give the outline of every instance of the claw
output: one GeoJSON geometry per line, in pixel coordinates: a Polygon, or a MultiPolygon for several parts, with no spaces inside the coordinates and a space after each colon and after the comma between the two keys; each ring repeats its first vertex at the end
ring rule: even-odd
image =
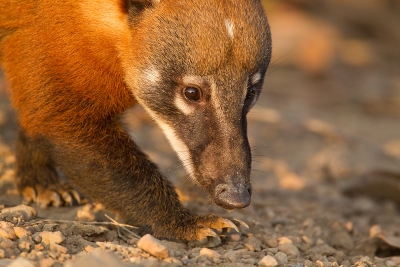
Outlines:
{"type": "Polygon", "coordinates": [[[78,192],[74,190],[71,190],[70,192],[73,196],[77,202],[78,205],[81,204],[81,200],[80,196],[78,192]]]}
{"type": "Polygon", "coordinates": [[[222,243],[220,238],[212,229],[208,228],[202,228],[199,233],[199,239],[195,241],[192,241],[187,244],[190,246],[195,246],[210,247],[214,247],[222,243]]]}
{"type": "Polygon", "coordinates": [[[221,228],[229,228],[233,229],[237,232],[239,232],[239,229],[237,227],[231,220],[221,218],[219,219],[223,222],[224,226],[221,228]]]}
{"type": "Polygon", "coordinates": [[[45,208],[49,206],[59,207],[63,205],[73,206],[76,200],[78,205],[81,204],[82,200],[78,192],[73,189],[70,185],[66,184],[61,184],[59,185],[54,185],[47,187],[42,186],[44,185],[37,185],[34,187],[29,186],[25,186],[21,191],[21,193],[24,198],[24,202],[27,203],[35,202],[41,208],[45,208]]]}
{"type": "Polygon", "coordinates": [[[248,224],[241,220],[237,219],[231,219],[234,221],[238,222],[239,225],[243,226],[248,229],[249,229],[249,228],[248,224]]]}
{"type": "Polygon", "coordinates": [[[56,192],[52,191],[43,191],[45,192],[40,192],[37,197],[36,201],[40,208],[44,208],[43,209],[52,204],[55,207],[60,207],[61,205],[61,199],[59,195],[56,192]]]}
{"type": "Polygon", "coordinates": [[[66,204],[69,206],[73,206],[73,199],[70,193],[71,192],[69,192],[62,190],[60,192],[61,197],[65,203],[66,204]]]}
{"type": "Polygon", "coordinates": [[[220,239],[219,238],[219,237],[212,229],[208,228],[204,228],[203,230],[202,228],[202,233],[204,237],[211,237],[220,239]]]}
{"type": "Polygon", "coordinates": [[[34,202],[37,196],[36,195],[35,189],[33,187],[27,186],[22,191],[22,195],[25,201],[28,203],[34,202]]]}

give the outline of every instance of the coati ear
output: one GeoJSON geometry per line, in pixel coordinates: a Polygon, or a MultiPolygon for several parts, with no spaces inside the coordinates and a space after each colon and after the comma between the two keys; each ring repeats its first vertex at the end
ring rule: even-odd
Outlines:
{"type": "Polygon", "coordinates": [[[143,11],[148,8],[154,7],[162,1],[160,0],[122,0],[123,2],[124,9],[129,15],[132,19],[133,19],[143,11]]]}

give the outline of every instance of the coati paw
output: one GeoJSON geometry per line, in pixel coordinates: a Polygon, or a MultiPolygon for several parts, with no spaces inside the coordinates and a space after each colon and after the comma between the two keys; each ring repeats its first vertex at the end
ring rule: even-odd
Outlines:
{"type": "Polygon", "coordinates": [[[75,204],[79,205],[82,202],[80,194],[68,184],[61,184],[55,185],[46,188],[41,185],[36,185],[35,187],[29,186],[24,187],[21,192],[25,202],[29,203],[33,202],[37,204],[41,208],[45,208],[48,206],[60,207],[61,206],[72,206],[75,204]]]}
{"type": "Polygon", "coordinates": [[[197,222],[197,226],[201,226],[200,227],[197,232],[196,239],[187,243],[191,246],[214,247],[221,244],[221,239],[219,235],[228,230],[233,229],[237,232],[239,232],[238,226],[242,224],[243,225],[247,225],[241,223],[241,221],[237,223],[228,219],[212,216],[208,216],[206,217],[200,217],[197,222]]]}

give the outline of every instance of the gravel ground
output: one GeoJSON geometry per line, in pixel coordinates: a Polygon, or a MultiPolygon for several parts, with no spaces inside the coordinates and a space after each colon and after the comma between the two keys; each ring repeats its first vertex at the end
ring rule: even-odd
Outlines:
{"type": "MultiPolygon", "coordinates": [[[[282,61],[276,53],[266,79],[264,91],[257,105],[249,115],[249,138],[252,145],[254,158],[252,179],[254,192],[251,207],[228,213],[210,203],[202,191],[191,184],[161,132],[140,108],[131,113],[129,125],[138,143],[160,167],[164,174],[175,183],[184,205],[198,214],[214,213],[218,215],[243,220],[250,228],[241,227],[239,232],[223,233],[221,244],[212,248],[192,247],[186,244],[154,239],[150,236],[136,237],[134,228],[117,223],[113,214],[105,211],[100,203],[89,203],[76,207],[40,209],[34,205],[25,206],[17,193],[13,182],[15,158],[14,145],[17,126],[14,114],[4,93],[4,81],[0,83],[0,266],[80,267],[85,266],[308,266],[326,267],[331,266],[400,266],[400,101],[400,65],[397,59],[380,57],[374,51],[373,56],[381,58],[362,65],[355,65],[344,60],[316,69],[296,64],[297,56],[288,54],[282,61]]],[[[275,44],[279,44],[289,27],[278,19],[285,15],[271,16],[270,20],[277,37],[275,44]]],[[[340,42],[346,42],[346,38],[340,36],[340,42]]],[[[313,30],[317,31],[323,26],[319,25],[313,30]]]]}

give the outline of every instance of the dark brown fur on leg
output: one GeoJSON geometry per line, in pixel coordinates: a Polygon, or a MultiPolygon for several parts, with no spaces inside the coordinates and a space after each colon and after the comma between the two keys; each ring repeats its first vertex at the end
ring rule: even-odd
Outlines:
{"type": "Polygon", "coordinates": [[[205,217],[196,216],[183,208],[171,183],[162,176],[157,168],[137,146],[115,121],[104,121],[102,124],[98,122],[85,131],[89,136],[82,138],[74,137],[73,132],[66,134],[70,139],[61,141],[54,145],[54,158],[64,173],[86,194],[93,196],[95,200],[102,202],[109,209],[115,211],[124,218],[128,224],[142,227],[144,233],[149,232],[160,238],[187,240],[200,240],[206,237],[215,235],[209,228],[215,225],[222,228],[231,227],[230,223],[213,216],[205,217]]]}
{"type": "Polygon", "coordinates": [[[68,204],[71,205],[74,201],[79,202],[80,198],[78,193],[74,191],[72,187],[67,184],[60,184],[58,174],[55,165],[55,163],[51,156],[51,146],[47,140],[43,138],[37,138],[33,139],[27,136],[26,132],[22,129],[20,129],[16,147],[16,156],[17,160],[16,173],[16,181],[17,187],[27,202],[36,202],[40,207],[45,207],[49,205],[60,206],[64,204],[68,204]]]}

